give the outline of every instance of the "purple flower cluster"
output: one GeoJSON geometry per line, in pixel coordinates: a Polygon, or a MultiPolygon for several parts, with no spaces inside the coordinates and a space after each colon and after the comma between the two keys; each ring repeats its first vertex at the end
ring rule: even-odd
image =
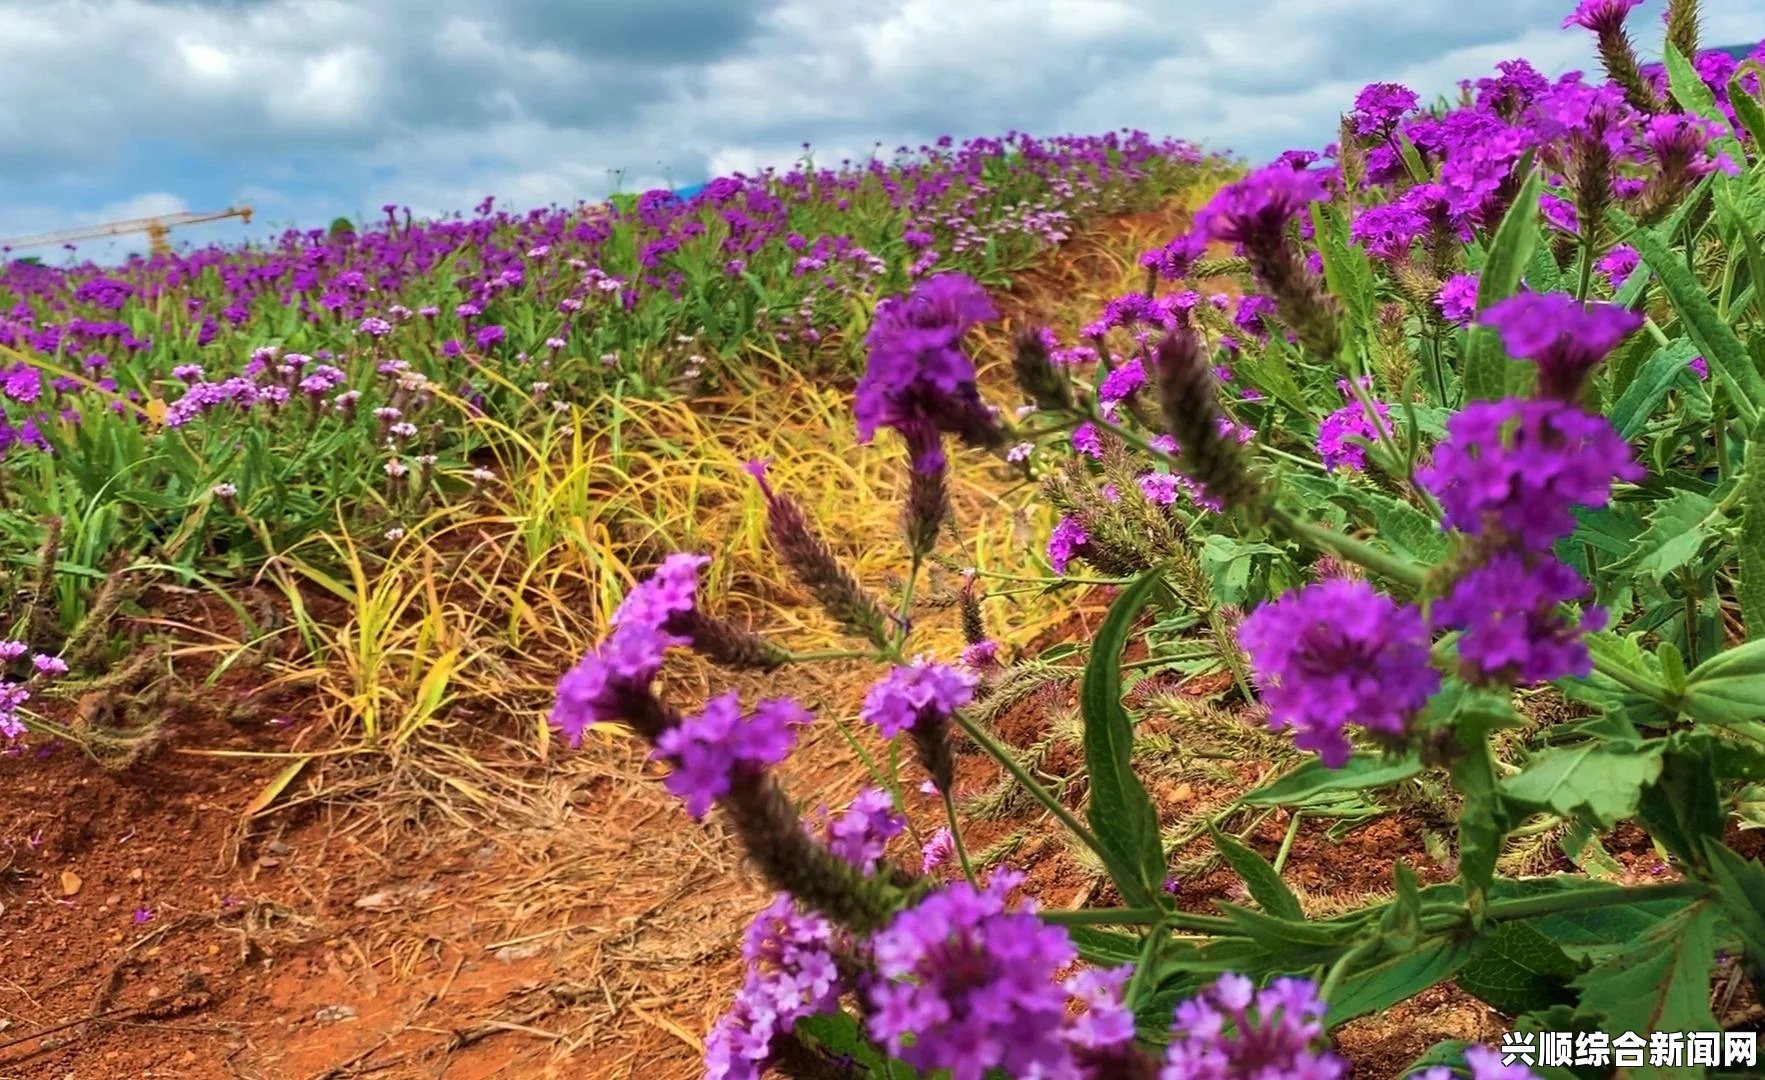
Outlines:
{"type": "Polygon", "coordinates": [[[906,830],[906,818],[897,812],[892,796],[886,791],[876,788],[865,788],[854,798],[843,813],[827,822],[823,831],[823,840],[833,853],[867,873],[873,872],[884,857],[888,841],[906,830]]]}
{"type": "Polygon", "coordinates": [[[1376,734],[1401,739],[1411,718],[1440,687],[1440,675],[1429,666],[1429,637],[1419,610],[1398,604],[1363,581],[1337,578],[1319,582],[1287,594],[1252,611],[1238,629],[1239,642],[1248,653],[1274,729],[1295,728],[1295,746],[1318,752],[1325,765],[1339,768],[1353,750],[1343,728],[1352,721],[1376,734]]]}
{"type": "Polygon", "coordinates": [[[768,1066],[774,1037],[791,1031],[802,1018],[837,1009],[842,988],[833,952],[836,942],[835,927],[819,916],[800,912],[792,897],[782,893],[753,920],[744,938],[745,979],[730,1010],[718,1019],[705,1040],[705,1080],[758,1080],[768,1066]]]}
{"type": "Polygon", "coordinates": [[[1089,535],[1082,522],[1071,515],[1062,517],[1051,532],[1047,547],[1047,555],[1055,574],[1064,574],[1071,560],[1090,539],[1089,535]]]}
{"type": "MultiPolygon", "coordinates": [[[[1343,466],[1357,472],[1365,470],[1365,447],[1357,439],[1373,442],[1392,435],[1389,407],[1386,403],[1376,400],[1372,403],[1377,425],[1360,402],[1351,399],[1348,404],[1332,412],[1320,423],[1317,449],[1324,467],[1333,470],[1343,466]]],[[[1346,380],[1340,380],[1339,385],[1346,395],[1350,389],[1346,380]]]]}
{"type": "Polygon", "coordinates": [[[615,612],[609,633],[558,683],[556,700],[549,723],[564,735],[572,746],[579,746],[586,730],[592,725],[622,719],[637,694],[647,693],[668,648],[689,645],[691,640],[669,624],[679,615],[694,608],[698,569],[710,562],[706,556],[679,553],[669,556],[654,574],[632,590],[615,612]]]}
{"type": "Polygon", "coordinates": [[[928,661],[918,661],[912,664],[896,666],[867,692],[861,710],[861,718],[876,726],[883,737],[892,737],[907,730],[936,726],[945,722],[958,710],[972,701],[977,681],[972,673],[950,666],[928,661]]]}
{"type": "Polygon", "coordinates": [[[1458,646],[1460,658],[1487,679],[1503,682],[1540,683],[1568,676],[1585,677],[1593,670],[1590,655],[1580,635],[1603,628],[1607,617],[1603,608],[1587,607],[1576,627],[1565,623],[1556,612],[1560,604],[1587,599],[1591,590],[1574,570],[1553,558],[1532,556],[1516,550],[1497,551],[1482,565],[1467,572],[1454,583],[1448,595],[1434,602],[1431,613],[1436,628],[1463,630],[1458,646]]]}
{"type": "Polygon", "coordinates": [[[1600,507],[1608,503],[1613,478],[1635,481],[1644,475],[1627,445],[1606,420],[1557,401],[1508,399],[1491,402],[1474,402],[1447,420],[1448,439],[1434,448],[1434,465],[1419,472],[1418,479],[1441,500],[1447,526],[1477,536],[1493,531],[1528,550],[1546,552],[1576,527],[1572,506],[1600,507]]]}
{"type": "Polygon", "coordinates": [[[17,640],[0,640],[0,740],[13,741],[24,735],[28,730],[23,717],[25,705],[32,699],[32,687],[67,673],[70,667],[61,657],[43,653],[32,654],[27,643],[17,640]],[[21,665],[27,655],[31,658],[27,670],[20,678],[14,679],[10,674],[13,669],[21,665]]]}
{"type": "MultiPolygon", "coordinates": [[[[1540,1080],[1536,1074],[1519,1061],[1503,1065],[1501,1053],[1488,1047],[1472,1045],[1464,1050],[1465,1063],[1470,1073],[1470,1080],[1540,1080]]],[[[1446,1066],[1433,1066],[1414,1075],[1415,1080],[1457,1080],[1454,1071],[1446,1066]]]]}
{"type": "Polygon", "coordinates": [[[1012,1076],[1071,1076],[1071,1050],[1062,1038],[1067,996],[1054,975],[1077,955],[1065,932],[1040,920],[1030,905],[1008,912],[1006,896],[1024,880],[1020,874],[999,870],[980,891],[965,883],[953,883],[899,914],[871,942],[877,976],[867,988],[870,1034],[903,1061],[920,1070],[948,1069],[953,1080],[981,1080],[991,1068],[1012,1076]]]}
{"type": "Polygon", "coordinates": [[[856,391],[854,406],[860,441],[869,442],[880,427],[895,427],[907,441],[919,472],[935,472],[943,468],[942,433],[952,433],[975,445],[988,445],[997,438],[999,422],[979,397],[974,366],[960,342],[972,326],[999,317],[984,288],[962,274],[942,273],[921,281],[908,296],[879,305],[875,322],[867,336],[869,363],[856,391]]]}
{"type": "Polygon", "coordinates": [[[1480,322],[1496,329],[1511,356],[1536,362],[1538,369],[1538,396],[1578,404],[1588,373],[1629,335],[1644,324],[1642,315],[1614,305],[1599,303],[1581,304],[1568,294],[1524,292],[1498,303],[1482,314],[1480,322]]]}
{"type": "Polygon", "coordinates": [[[751,713],[743,715],[737,690],[709,699],[701,712],[660,733],[652,757],[670,762],[673,767],[665,782],[668,790],[685,800],[688,814],[701,820],[715,800],[730,790],[734,774],[741,769],[758,770],[786,759],[795,743],[796,729],[812,722],[811,713],[789,698],[762,700],[751,713]]]}
{"type": "Polygon", "coordinates": [[[1316,1049],[1323,1033],[1324,1002],[1318,998],[1316,986],[1308,980],[1281,978],[1260,991],[1244,976],[1227,973],[1209,988],[1176,1006],[1173,1036],[1159,1080],[1274,1080],[1281,1077],[1308,1080],[1337,1080],[1348,1075],[1348,1063],[1327,1050],[1316,1049]]]}

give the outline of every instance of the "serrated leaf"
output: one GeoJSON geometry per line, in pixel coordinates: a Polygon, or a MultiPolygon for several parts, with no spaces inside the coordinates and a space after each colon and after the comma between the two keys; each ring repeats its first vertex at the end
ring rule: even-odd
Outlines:
{"type": "Polygon", "coordinates": [[[1086,816],[1103,848],[1109,874],[1126,902],[1138,906],[1155,906],[1166,872],[1156,808],[1132,766],[1133,723],[1122,704],[1120,657],[1130,630],[1153,591],[1163,583],[1161,568],[1146,572],[1116,598],[1097,633],[1081,684],[1080,703],[1084,721],[1083,748],[1091,788],[1086,816]]]}
{"type": "MultiPolygon", "coordinates": [[[[1575,980],[1573,985],[1581,991],[1577,1015],[1599,1018],[1599,1029],[1609,1032],[1704,1031],[1720,1029],[1709,1002],[1715,950],[1716,906],[1700,901],[1661,923],[1633,945],[1613,954],[1575,980]]],[[[1647,1068],[1630,1072],[1632,1076],[1665,1075],[1658,1070],[1647,1068]]]]}
{"type": "Polygon", "coordinates": [[[1656,350],[1643,365],[1612,407],[1608,415],[1613,425],[1625,440],[1632,440],[1642,432],[1654,409],[1677,381],[1685,376],[1690,361],[1698,355],[1696,345],[1688,338],[1678,338],[1656,350]]]}
{"type": "Polygon", "coordinates": [[[1340,769],[1331,769],[1316,758],[1311,758],[1280,778],[1241,796],[1240,801],[1249,805],[1303,806],[1316,797],[1328,793],[1364,790],[1388,786],[1418,775],[1423,768],[1418,755],[1412,754],[1392,760],[1374,754],[1360,753],[1351,756],[1340,769]]]}
{"type": "Polygon", "coordinates": [[[1711,529],[1719,517],[1714,500],[1694,492],[1680,490],[1655,504],[1647,516],[1648,526],[1633,544],[1631,553],[1609,567],[1614,572],[1630,572],[1660,580],[1675,572],[1696,556],[1711,535],[1711,529]]]}
{"type": "Polygon", "coordinates": [[[1757,968],[1765,968],[1765,866],[1755,859],[1747,859],[1721,842],[1719,838],[1709,838],[1705,844],[1705,853],[1712,880],[1716,886],[1720,904],[1729,921],[1739,933],[1748,957],[1757,968]]]}
{"type": "Polygon", "coordinates": [[[1711,755],[1722,752],[1707,733],[1692,733],[1688,736],[1673,736],[1664,755],[1662,773],[1656,782],[1645,789],[1638,810],[1639,819],[1653,838],[1686,866],[1703,867],[1705,840],[1720,839],[1726,823],[1711,755]]]}
{"type": "Polygon", "coordinates": [[[1558,946],[1527,921],[1503,922],[1485,939],[1456,978],[1459,987],[1503,1013],[1512,1016],[1561,1003],[1570,1005],[1576,998],[1569,985],[1581,967],[1558,946]]]}
{"type": "Polygon", "coordinates": [[[1333,1028],[1352,1019],[1388,1008],[1446,980],[1461,970],[1471,955],[1471,942],[1455,937],[1429,939],[1415,950],[1384,961],[1371,967],[1352,971],[1332,993],[1325,1020],[1326,1029],[1333,1028]]]}
{"type": "MultiPolygon", "coordinates": [[[[1533,167],[1530,151],[1522,163],[1526,177],[1497,230],[1480,275],[1476,309],[1479,314],[1515,294],[1538,241],[1538,202],[1543,183],[1542,173],[1533,167]]],[[[1468,400],[1491,400],[1506,396],[1510,362],[1498,334],[1490,327],[1475,324],[1469,332],[1464,368],[1465,393],[1468,400]]]]}
{"type": "Polygon", "coordinates": [[[1718,313],[1703,284],[1657,231],[1638,227],[1628,239],[1646,265],[1655,274],[1689,336],[1728,391],[1739,416],[1749,429],[1757,422],[1765,395],[1765,377],[1755,368],[1745,346],[1718,313]]]}
{"type": "Polygon", "coordinates": [[[1739,494],[1742,524],[1736,539],[1739,568],[1737,592],[1743,623],[1750,641],[1765,639],[1765,424],[1756,425],[1747,442],[1744,471],[1739,494]]]}
{"type": "Polygon", "coordinates": [[[865,1036],[858,1020],[842,1009],[834,1012],[817,1014],[799,1019],[792,1029],[793,1033],[810,1037],[833,1058],[845,1057],[862,1066],[865,1073],[880,1080],[919,1080],[921,1074],[903,1062],[886,1056],[865,1036]]]}
{"type": "Polygon", "coordinates": [[[1209,829],[1212,840],[1222,856],[1244,882],[1248,891],[1266,913],[1277,918],[1304,922],[1305,915],[1296,897],[1274,869],[1261,855],[1240,841],[1222,832],[1210,824],[1209,829]]]}
{"type": "Polygon", "coordinates": [[[1654,782],[1661,772],[1663,748],[1658,744],[1632,749],[1611,750],[1590,742],[1581,745],[1544,750],[1529,760],[1521,773],[1502,782],[1500,791],[1509,799],[1552,811],[1565,818],[1585,813],[1607,827],[1634,815],[1644,787],[1654,782]]]}
{"type": "Polygon", "coordinates": [[[1729,102],[1737,120],[1750,136],[1755,145],[1765,145],[1765,112],[1747,89],[1743,81],[1745,73],[1738,70],[1729,83],[1729,102]]]}

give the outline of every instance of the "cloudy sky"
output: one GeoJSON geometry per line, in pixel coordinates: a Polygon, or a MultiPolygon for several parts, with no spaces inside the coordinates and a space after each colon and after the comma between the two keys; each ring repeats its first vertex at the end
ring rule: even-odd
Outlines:
{"type": "MultiPolygon", "coordinates": [[[[359,220],[391,201],[426,215],[468,208],[490,193],[518,209],[665,184],[687,185],[727,171],[791,162],[808,140],[823,162],[950,135],[1094,132],[1130,125],[1263,159],[1288,147],[1321,145],[1357,89],[1368,81],[1403,81],[1426,95],[1451,91],[1459,77],[1486,75],[1496,61],[1524,55],[1548,73],[1592,65],[1588,34],[1558,29],[1570,0],[705,0],[0,0],[0,238],[148,214],[249,203],[258,211],[252,233],[283,224],[322,225],[339,213],[359,220]]],[[[1765,0],[1705,0],[1707,44],[1727,44],[1765,37],[1765,0]]],[[[1661,0],[1651,0],[1632,18],[1646,53],[1656,44],[1661,0]]],[[[247,231],[237,223],[180,231],[179,240],[241,239],[247,231]]]]}

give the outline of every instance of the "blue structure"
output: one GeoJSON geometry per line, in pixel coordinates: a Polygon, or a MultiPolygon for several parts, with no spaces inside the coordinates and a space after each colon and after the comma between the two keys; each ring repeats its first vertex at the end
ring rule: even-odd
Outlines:
{"type": "Polygon", "coordinates": [[[1714,47],[1709,51],[1724,52],[1738,62],[1745,60],[1750,53],[1759,46],[1755,44],[1719,46],[1714,47]]]}
{"type": "Polygon", "coordinates": [[[684,200],[689,199],[703,190],[708,185],[703,183],[682,187],[674,188],[674,193],[680,198],[684,200]]]}

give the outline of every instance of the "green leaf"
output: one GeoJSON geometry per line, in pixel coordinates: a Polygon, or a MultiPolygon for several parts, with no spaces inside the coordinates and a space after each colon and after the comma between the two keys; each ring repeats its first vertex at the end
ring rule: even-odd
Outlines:
{"type": "Polygon", "coordinates": [[[1744,469],[1739,495],[1742,512],[1742,524],[1736,540],[1739,568],[1737,592],[1743,622],[1749,639],[1754,641],[1765,639],[1765,425],[1755,425],[1747,444],[1744,469]]]}
{"type": "Polygon", "coordinates": [[[1456,980],[1460,988],[1510,1017],[1556,1004],[1572,1004],[1576,998],[1569,985],[1581,967],[1558,946],[1526,920],[1501,923],[1479,946],[1456,980]]]}
{"type": "Polygon", "coordinates": [[[1718,723],[1737,723],[1765,717],[1765,638],[1759,638],[1723,652],[1702,663],[1690,673],[1684,700],[1684,709],[1695,717],[1718,723]]]}
{"type": "Polygon", "coordinates": [[[1710,536],[1712,528],[1721,518],[1714,500],[1694,492],[1680,490],[1655,504],[1647,516],[1648,526],[1633,544],[1630,554],[1611,565],[1612,572],[1626,571],[1660,580],[1675,572],[1696,556],[1710,536]]]}
{"type": "Polygon", "coordinates": [[[1125,901],[1136,906],[1155,906],[1166,871],[1156,809],[1132,766],[1133,722],[1122,705],[1120,659],[1127,637],[1143,606],[1162,582],[1162,569],[1147,571],[1117,597],[1099,629],[1082,680],[1080,701],[1084,724],[1083,747],[1090,784],[1088,819],[1105,852],[1108,871],[1125,901]]]}
{"type": "Polygon", "coordinates": [[[1704,865],[1704,847],[1706,840],[1719,840],[1726,824],[1711,755],[1723,752],[1706,732],[1670,738],[1659,780],[1644,790],[1637,815],[1652,837],[1685,865],[1700,868],[1704,865]]]}
{"type": "Polygon", "coordinates": [[[1343,300],[1347,317],[1345,345],[1351,355],[1363,348],[1374,334],[1374,313],[1377,299],[1375,279],[1370,260],[1364,250],[1349,243],[1348,225],[1341,213],[1329,203],[1319,201],[1312,204],[1310,212],[1327,283],[1332,294],[1343,300]]]}
{"type": "Polygon", "coordinates": [[[1765,145],[1765,112],[1743,84],[1744,72],[1737,72],[1729,83],[1729,103],[1734,112],[1736,119],[1751,137],[1755,145],[1765,145]]]}
{"type": "Polygon", "coordinates": [[[1607,749],[1590,742],[1574,746],[1548,749],[1530,758],[1522,772],[1502,782],[1501,791],[1508,798],[1533,806],[1548,809],[1565,818],[1585,812],[1607,827],[1634,815],[1644,787],[1654,782],[1661,772],[1663,748],[1659,743],[1635,749],[1607,749]]]}
{"type": "Polygon", "coordinates": [[[1687,338],[1679,338],[1656,350],[1619,397],[1608,414],[1612,424],[1627,441],[1636,438],[1642,431],[1653,411],[1676,381],[1685,376],[1690,361],[1698,354],[1696,345],[1687,338]]]}
{"type": "Polygon", "coordinates": [[[1663,44],[1663,61],[1668,70],[1670,91],[1682,108],[1720,125],[1723,135],[1714,140],[1713,145],[1728,155],[1733,162],[1744,165],[1747,161],[1746,151],[1730,131],[1727,118],[1716,101],[1714,93],[1697,71],[1690,58],[1685,57],[1670,41],[1663,44]]]}
{"type": "MultiPolygon", "coordinates": [[[[1544,176],[1533,167],[1530,151],[1520,166],[1527,176],[1495,234],[1479,280],[1477,307],[1479,313],[1515,294],[1538,241],[1538,203],[1544,176]]],[[[1464,372],[1467,399],[1478,400],[1498,399],[1507,394],[1509,361],[1498,334],[1490,327],[1475,324],[1469,333],[1464,372]]]]}
{"type": "Polygon", "coordinates": [[[1657,231],[1638,227],[1628,238],[1650,270],[1654,272],[1688,334],[1728,392],[1744,425],[1750,430],[1757,421],[1765,398],[1765,379],[1754,366],[1748,352],[1727,322],[1720,316],[1699,279],[1657,231]]]}
{"type": "Polygon", "coordinates": [[[1759,861],[1745,858],[1722,843],[1719,838],[1710,838],[1705,843],[1706,860],[1722,909],[1741,937],[1746,953],[1756,968],[1765,968],[1765,868],[1759,861]]]}
{"type": "Polygon", "coordinates": [[[1524,278],[1525,282],[1532,291],[1543,293],[1563,291],[1562,272],[1549,245],[1539,244],[1534,251],[1524,278]]]}
{"type": "Polygon", "coordinates": [[[1266,913],[1277,918],[1303,922],[1305,915],[1296,897],[1269,863],[1258,853],[1240,841],[1222,832],[1210,824],[1209,831],[1216,847],[1227,862],[1242,879],[1251,895],[1266,913]]]}
{"type": "Polygon", "coordinates": [[[1355,970],[1343,980],[1332,995],[1325,1019],[1326,1029],[1333,1028],[1355,1018],[1386,1009],[1452,977],[1463,968],[1473,952],[1470,940],[1447,936],[1427,940],[1417,948],[1367,968],[1355,970]]]}
{"type": "Polygon", "coordinates": [[[1287,962],[1301,966],[1323,962],[1339,955],[1344,950],[1343,937],[1353,932],[1353,928],[1331,927],[1321,923],[1284,919],[1236,904],[1221,902],[1219,906],[1227,917],[1246,935],[1287,962]]]}
{"type": "Polygon", "coordinates": [[[1375,754],[1359,753],[1350,757],[1340,769],[1330,769],[1314,756],[1275,781],[1242,795],[1239,801],[1249,805],[1302,806],[1315,797],[1327,793],[1364,790],[1383,787],[1406,780],[1419,774],[1423,768],[1418,756],[1413,754],[1390,760],[1375,754]]]}
{"type": "Polygon", "coordinates": [[[903,1062],[889,1058],[865,1036],[857,1019],[842,1009],[836,1012],[817,1014],[799,1019],[792,1030],[794,1034],[811,1038],[832,1057],[849,1057],[861,1066],[868,1075],[883,1080],[917,1080],[922,1075],[903,1062]]]}
{"type": "Polygon", "coordinates": [[[1140,941],[1134,937],[1116,932],[1100,930],[1090,926],[1069,926],[1064,929],[1081,956],[1087,963],[1102,967],[1112,967],[1137,962],[1140,950],[1140,941]]]}
{"type": "MultiPolygon", "coordinates": [[[[1581,992],[1577,1013],[1582,1016],[1599,1017],[1599,1029],[1609,1032],[1704,1031],[1721,1029],[1709,1004],[1718,910],[1709,902],[1699,902],[1661,923],[1635,944],[1609,956],[1573,982],[1581,992]]],[[[1632,1077],[1668,1075],[1657,1069],[1646,1068],[1629,1072],[1632,1077]]]]}

